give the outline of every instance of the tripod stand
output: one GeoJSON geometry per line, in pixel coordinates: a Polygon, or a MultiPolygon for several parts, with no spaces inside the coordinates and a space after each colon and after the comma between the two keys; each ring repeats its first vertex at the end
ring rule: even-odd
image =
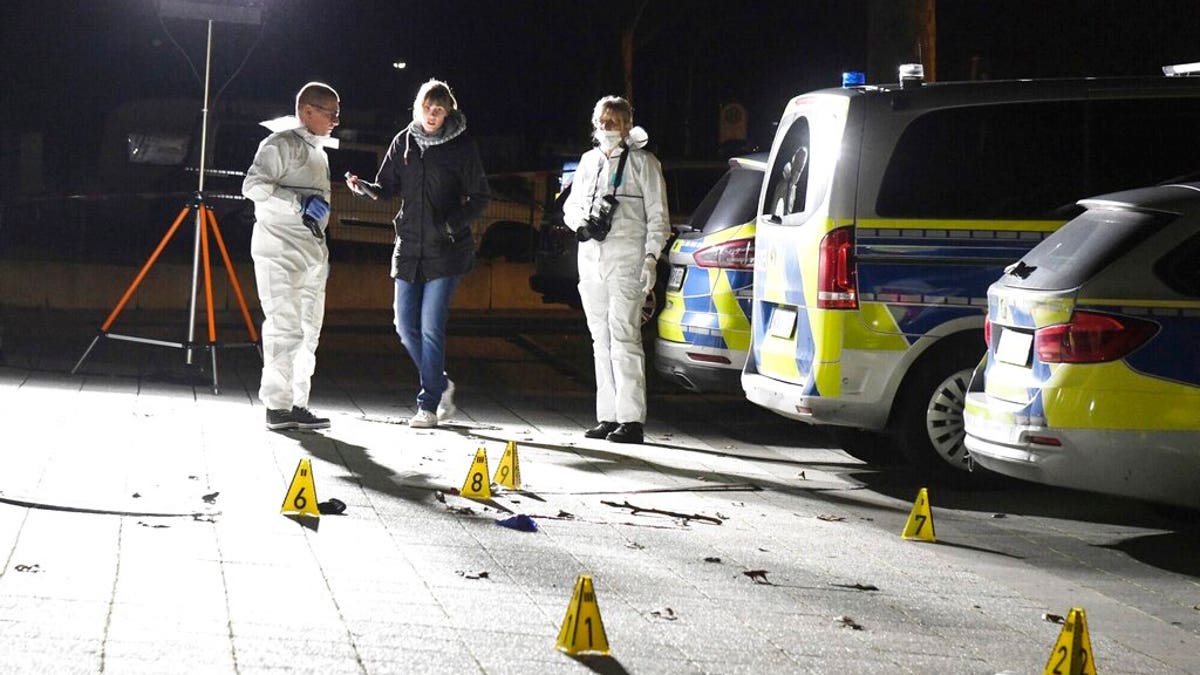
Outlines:
{"type": "Polygon", "coordinates": [[[207,45],[201,131],[198,188],[192,201],[181,210],[174,222],[101,327],[99,332],[71,371],[74,375],[102,337],[161,346],[186,349],[186,364],[193,364],[193,350],[203,347],[211,354],[212,383],[213,393],[219,394],[216,348],[217,344],[212,291],[212,280],[208,234],[211,229],[224,263],[250,337],[250,342],[225,345],[255,347],[262,356],[258,337],[213,211],[204,201],[205,164],[207,145],[209,90],[211,64],[213,19],[207,19],[207,45]],[[179,342],[110,333],[110,329],[127,303],[187,216],[193,213],[195,217],[195,240],[193,250],[193,269],[189,310],[187,342],[179,342]],[[201,346],[195,342],[195,320],[198,280],[201,258],[203,263],[208,335],[208,342],[201,346]]]}
{"type": "Polygon", "coordinates": [[[190,366],[193,361],[193,350],[202,347],[195,342],[195,308],[200,258],[193,257],[192,299],[190,307],[188,336],[186,342],[175,342],[157,339],[110,333],[110,329],[166,246],[189,214],[194,213],[196,225],[196,245],[203,263],[208,339],[203,346],[211,355],[213,394],[219,394],[217,363],[217,342],[212,289],[212,276],[210,262],[209,231],[211,231],[221,255],[251,340],[243,343],[228,343],[224,346],[259,347],[259,339],[212,208],[204,203],[202,193],[197,192],[193,202],[181,209],[174,222],[101,327],[99,332],[71,371],[74,375],[102,337],[133,342],[186,349],[187,353],[186,361],[190,366]]]}

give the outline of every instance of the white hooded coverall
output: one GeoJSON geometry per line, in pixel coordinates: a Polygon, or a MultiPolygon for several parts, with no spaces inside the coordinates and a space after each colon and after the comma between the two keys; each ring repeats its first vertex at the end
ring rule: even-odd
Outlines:
{"type": "Polygon", "coordinates": [[[611,193],[621,153],[630,152],[621,182],[616,191],[618,203],[613,216],[611,230],[604,241],[589,240],[578,244],[579,292],[592,338],[597,388],[596,413],[598,421],[645,423],[646,412],[645,369],[641,330],[641,312],[646,296],[643,292],[641,276],[647,254],[657,259],[664,249],[670,230],[661,165],[654,155],[642,149],[646,141],[645,132],[636,126],[625,140],[630,149],[620,146],[608,157],[597,147],[582,155],[572,182],[572,190],[564,205],[564,222],[573,231],[585,226],[588,215],[598,213],[603,196],[611,193]]]}
{"type": "MultiPolygon", "coordinates": [[[[267,409],[290,409],[295,406],[307,409],[317,346],[323,322],[326,282],[329,272],[329,252],[324,238],[317,238],[303,223],[301,214],[304,197],[316,194],[329,201],[331,194],[328,159],[323,144],[324,139],[302,127],[273,133],[262,141],[243,184],[243,195],[254,202],[256,220],[250,244],[258,292],[264,316],[262,335],[264,361],[259,396],[267,409]]],[[[327,217],[319,223],[323,232],[328,224],[327,217]]]]}

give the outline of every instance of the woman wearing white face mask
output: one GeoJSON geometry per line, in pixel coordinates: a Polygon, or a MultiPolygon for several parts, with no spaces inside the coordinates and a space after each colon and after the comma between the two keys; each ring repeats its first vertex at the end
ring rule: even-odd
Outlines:
{"type": "Polygon", "coordinates": [[[646,406],[644,351],[641,338],[640,314],[645,298],[655,284],[657,259],[662,253],[670,232],[661,165],[654,155],[643,149],[649,137],[643,129],[633,126],[631,105],[623,98],[610,96],[599,99],[593,111],[593,137],[598,146],[581,156],[571,192],[564,205],[564,222],[575,232],[580,242],[578,251],[579,291],[592,338],[597,386],[596,414],[598,424],[584,432],[587,438],[601,438],[620,443],[643,443],[646,406]]]}

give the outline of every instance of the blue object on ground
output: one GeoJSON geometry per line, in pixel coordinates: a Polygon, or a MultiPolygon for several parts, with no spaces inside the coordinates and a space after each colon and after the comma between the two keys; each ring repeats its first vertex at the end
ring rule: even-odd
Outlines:
{"type": "Polygon", "coordinates": [[[526,515],[521,514],[505,519],[497,519],[496,524],[513,529],[531,532],[537,531],[537,524],[533,519],[526,515]]]}

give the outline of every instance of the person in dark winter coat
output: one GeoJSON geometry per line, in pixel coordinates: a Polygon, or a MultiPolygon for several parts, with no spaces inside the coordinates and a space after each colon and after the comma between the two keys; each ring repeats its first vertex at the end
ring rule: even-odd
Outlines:
{"type": "Polygon", "coordinates": [[[397,333],[419,372],[421,388],[417,396],[417,412],[408,422],[414,428],[431,428],[455,413],[453,384],[445,373],[445,337],[449,306],[456,286],[474,264],[475,250],[470,224],[484,212],[491,196],[476,144],[466,133],[466,121],[447,83],[432,79],[420,87],[413,104],[413,121],[394,138],[373,184],[352,175],[346,177],[347,186],[358,195],[364,193],[361,183],[385,199],[398,194],[403,203],[394,220],[396,236],[390,271],[395,283],[394,318],[397,333]]]}

